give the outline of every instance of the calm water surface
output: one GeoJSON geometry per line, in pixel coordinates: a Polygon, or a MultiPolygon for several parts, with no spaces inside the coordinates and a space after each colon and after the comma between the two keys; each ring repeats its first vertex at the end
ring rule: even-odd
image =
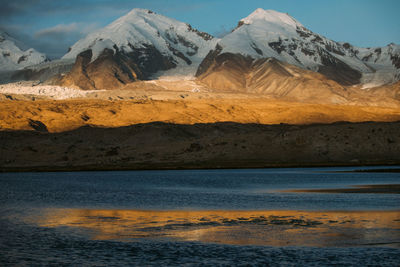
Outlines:
{"type": "MultiPolygon", "coordinates": [[[[320,168],[300,169],[285,169],[151,171],[35,173],[0,173],[0,262],[4,265],[82,265],[92,266],[145,265],[219,264],[226,265],[247,263],[281,265],[325,265],[329,264],[395,266],[400,263],[400,248],[374,245],[380,234],[389,234],[391,244],[400,243],[399,231],[396,227],[389,232],[380,232],[376,225],[361,233],[352,231],[344,234],[363,235],[369,246],[337,246],[340,239],[323,239],[327,246],[310,244],[288,243],[294,238],[311,231],[333,229],[335,234],[340,235],[343,228],[328,223],[346,221],[342,218],[325,220],[323,225],[329,225],[324,228],[294,225],[295,221],[256,218],[247,211],[302,211],[306,212],[357,211],[388,211],[391,227],[396,224],[400,201],[400,194],[354,194],[286,193],[279,191],[288,189],[343,188],[356,185],[389,184],[400,184],[400,173],[347,173],[334,171],[351,170],[353,168],[320,168]],[[267,223],[270,231],[278,230],[287,233],[288,245],[261,245],[274,243],[262,243],[270,237],[259,234],[266,231],[267,223]],[[209,213],[195,213],[196,219],[178,218],[181,211],[196,212],[211,211],[222,216],[219,220],[209,213]],[[260,242],[243,241],[243,228],[250,235],[257,237],[260,242]],[[140,211],[160,211],[150,220],[140,211]],[[242,221],[235,220],[225,211],[237,211],[242,221]],[[219,242],[224,234],[236,242],[219,242]],[[137,227],[146,224],[138,235],[137,227]],[[168,218],[166,211],[174,211],[168,218]],[[149,232],[158,234],[148,235],[143,229],[149,232]],[[161,217],[165,224],[159,225],[161,217]],[[158,227],[148,227],[152,223],[158,227]],[[121,238],[123,232],[127,238],[121,238]],[[190,239],[186,237],[190,231],[190,239]]],[[[296,220],[303,218],[305,223],[318,220],[318,216],[296,213],[296,220]]],[[[367,221],[361,214],[359,220],[367,221]]],[[[279,235],[276,240],[283,241],[279,235]]]]}

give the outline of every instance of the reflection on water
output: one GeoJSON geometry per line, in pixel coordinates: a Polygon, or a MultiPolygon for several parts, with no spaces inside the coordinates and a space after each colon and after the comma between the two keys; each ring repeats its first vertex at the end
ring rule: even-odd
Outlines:
{"type": "Polygon", "coordinates": [[[340,189],[355,185],[400,184],[399,173],[343,173],[331,172],[337,170],[349,170],[349,168],[319,168],[315,169],[292,169],[153,171],[45,173],[0,173],[0,266],[123,266],[242,265],[277,266],[281,265],[314,266],[336,265],[341,266],[397,266],[400,261],[400,221],[399,208],[400,194],[370,194],[330,192],[325,194],[280,192],[291,189],[340,189]]]}
{"type": "Polygon", "coordinates": [[[138,238],[155,239],[164,239],[178,241],[194,241],[241,245],[299,246],[314,246],[318,247],[333,246],[391,245],[398,248],[400,244],[400,212],[393,211],[357,212],[335,212],[331,211],[317,212],[291,211],[154,211],[120,210],[61,209],[50,209],[35,222],[42,227],[56,228],[65,227],[69,229],[84,231],[92,240],[106,240],[131,241],[138,238]]]}

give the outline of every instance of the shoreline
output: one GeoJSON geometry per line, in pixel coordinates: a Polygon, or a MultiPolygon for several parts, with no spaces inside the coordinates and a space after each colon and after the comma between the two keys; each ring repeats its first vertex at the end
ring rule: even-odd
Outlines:
{"type": "Polygon", "coordinates": [[[374,185],[356,185],[345,188],[332,188],[310,189],[295,189],[283,190],[279,192],[298,193],[342,193],[371,194],[400,194],[400,184],[376,184],[374,185]]]}
{"type": "Polygon", "coordinates": [[[370,172],[375,173],[385,172],[389,173],[396,172],[394,173],[400,172],[399,165],[400,165],[400,161],[396,162],[390,163],[377,162],[357,164],[351,163],[348,164],[344,163],[332,163],[310,164],[289,164],[247,165],[242,166],[235,163],[227,165],[222,165],[218,166],[205,164],[201,166],[196,166],[192,164],[185,164],[173,167],[169,164],[160,165],[146,164],[140,164],[133,166],[90,166],[92,165],[84,166],[48,166],[26,167],[0,167],[0,173],[13,173],[36,172],[93,172],[102,171],[106,172],[121,171],[156,171],[191,170],[222,170],[230,169],[234,170],[257,169],[269,169],[292,168],[323,168],[346,167],[358,167],[381,166],[386,168],[378,169],[362,169],[347,171],[348,170],[338,171],[327,171],[330,172],[349,173],[370,172]],[[394,166],[397,168],[391,169],[389,166],[394,166]]]}

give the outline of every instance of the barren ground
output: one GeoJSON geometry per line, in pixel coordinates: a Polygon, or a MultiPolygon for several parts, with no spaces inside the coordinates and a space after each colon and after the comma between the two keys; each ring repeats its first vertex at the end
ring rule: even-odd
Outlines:
{"type": "Polygon", "coordinates": [[[376,121],[386,122],[395,121],[400,121],[400,109],[365,106],[323,105],[280,101],[264,98],[240,97],[240,95],[214,95],[213,98],[185,93],[180,93],[172,95],[169,100],[154,100],[163,97],[155,94],[145,97],[132,97],[133,99],[123,100],[82,99],[66,100],[38,100],[34,101],[18,100],[8,100],[0,101],[0,130],[33,130],[31,121],[38,121],[44,124],[49,132],[59,132],[71,130],[87,125],[102,127],[119,127],[132,125],[140,123],[161,122],[180,124],[227,122],[267,124],[278,124],[282,123],[293,124],[331,123],[341,121],[355,122],[376,121]]]}
{"type": "Polygon", "coordinates": [[[185,91],[160,90],[160,82],[154,90],[131,89],[107,91],[86,92],[86,97],[61,100],[49,99],[49,95],[6,94],[0,95],[0,169],[4,171],[11,170],[77,170],[191,168],[219,168],[297,166],[385,164],[400,164],[400,109],[387,107],[302,103],[277,100],[270,97],[251,94],[215,93],[205,91],[189,81],[181,85],[188,86],[185,91]]]}

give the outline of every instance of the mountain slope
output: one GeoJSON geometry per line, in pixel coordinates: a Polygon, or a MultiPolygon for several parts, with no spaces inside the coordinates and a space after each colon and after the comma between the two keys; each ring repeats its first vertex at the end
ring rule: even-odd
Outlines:
{"type": "Polygon", "coordinates": [[[139,9],[134,9],[104,28],[93,33],[75,43],[63,59],[77,59],[74,74],[63,78],[62,83],[75,84],[79,87],[87,89],[113,89],[103,86],[105,79],[97,76],[107,69],[108,75],[107,86],[112,85],[110,78],[114,81],[113,88],[137,80],[149,79],[160,72],[176,68],[185,69],[187,73],[193,75],[201,61],[216,44],[218,40],[206,33],[200,32],[194,29],[188,24],[159,15],[149,10],[139,9]]]}
{"type": "MultiPolygon", "coordinates": [[[[272,57],[278,60],[306,69],[319,72],[343,85],[368,84],[367,87],[375,86],[400,80],[400,46],[392,44],[383,48],[358,48],[346,43],[340,43],[330,40],[307,29],[299,22],[287,14],[271,10],[258,9],[247,17],[241,20],[235,30],[222,39],[212,53],[214,57],[225,53],[238,54],[255,59],[267,58],[272,57]]],[[[197,76],[201,75],[208,67],[204,60],[198,71],[197,76]]]]}
{"type": "Polygon", "coordinates": [[[277,99],[306,103],[360,105],[365,106],[400,107],[400,82],[368,89],[363,89],[359,86],[344,86],[328,78],[324,75],[319,73],[303,69],[293,65],[271,58],[254,59],[239,54],[225,53],[215,56],[213,54],[218,52],[222,48],[218,46],[216,52],[210,54],[200,66],[199,70],[204,71],[197,77],[198,81],[215,92],[229,92],[246,93],[271,96],[277,99]],[[202,69],[204,62],[208,66],[206,70],[202,69]]]}
{"type": "Polygon", "coordinates": [[[222,91],[246,93],[252,93],[270,95],[280,99],[295,101],[301,101],[323,103],[347,103],[348,94],[345,88],[334,81],[328,79],[321,74],[306,70],[300,68],[277,60],[273,58],[253,60],[251,57],[245,57],[239,54],[224,53],[212,59],[207,70],[198,77],[201,82],[217,91],[222,91]]]}
{"type": "Polygon", "coordinates": [[[24,45],[22,43],[15,39],[5,32],[0,31],[0,71],[11,71],[21,69],[25,67],[37,64],[48,61],[46,55],[38,52],[32,48],[25,50],[23,49],[24,45]]]}

